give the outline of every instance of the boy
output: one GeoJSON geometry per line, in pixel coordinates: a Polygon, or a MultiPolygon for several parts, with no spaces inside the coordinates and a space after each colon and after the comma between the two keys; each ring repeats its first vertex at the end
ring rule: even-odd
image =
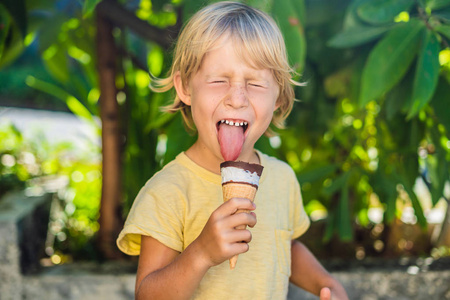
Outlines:
{"type": "Polygon", "coordinates": [[[288,165],[254,149],[255,142],[268,130],[270,123],[281,128],[284,120],[292,109],[294,98],[291,75],[283,39],[274,21],[264,13],[239,3],[221,2],[206,7],[193,16],[181,33],[175,51],[171,73],[168,78],[157,81],[156,91],[164,91],[174,87],[177,95],[170,111],[181,110],[187,125],[198,132],[198,137],[193,146],[178,156],[150,179],[137,196],[118,241],[119,248],[127,254],[140,256],[136,282],[136,299],[286,299],[289,281],[325,299],[348,299],[341,285],[323,269],[311,253],[295,239],[306,231],[310,223],[303,208],[299,185],[293,172],[288,165]],[[249,199],[235,198],[223,203],[219,165],[225,157],[263,165],[264,170],[254,205],[249,199]],[[230,271],[227,260],[240,253],[236,269],[230,271]],[[246,225],[253,229],[235,229],[240,225],[246,225]],[[252,211],[249,213],[235,213],[240,209],[252,211]]]}

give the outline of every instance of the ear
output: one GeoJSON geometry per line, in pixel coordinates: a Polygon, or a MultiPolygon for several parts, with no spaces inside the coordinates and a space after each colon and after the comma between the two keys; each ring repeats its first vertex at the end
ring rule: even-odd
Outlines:
{"type": "Polygon", "coordinates": [[[190,104],[191,106],[191,97],[189,91],[186,90],[183,84],[181,77],[180,71],[178,71],[174,74],[173,81],[174,87],[178,96],[183,103],[189,106],[190,104]]]}
{"type": "Polygon", "coordinates": [[[275,103],[275,105],[273,111],[274,112],[281,106],[281,102],[280,98],[278,98],[275,103]]]}

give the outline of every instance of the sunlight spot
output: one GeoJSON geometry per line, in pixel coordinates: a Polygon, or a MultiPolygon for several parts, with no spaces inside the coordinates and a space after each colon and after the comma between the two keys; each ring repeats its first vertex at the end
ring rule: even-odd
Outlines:
{"type": "Polygon", "coordinates": [[[126,99],[126,95],[123,91],[119,91],[116,96],[116,99],[119,105],[121,105],[125,103],[126,99]]]}
{"type": "Polygon", "coordinates": [[[79,171],[74,171],[71,175],[71,179],[75,182],[79,182],[83,181],[84,177],[84,175],[79,171]]]}
{"type": "Polygon", "coordinates": [[[398,23],[399,22],[408,22],[410,18],[410,16],[408,12],[404,11],[400,13],[394,18],[394,21],[398,23]]]}
{"type": "Polygon", "coordinates": [[[297,155],[294,151],[290,151],[286,153],[286,158],[289,164],[294,170],[294,171],[298,171],[300,168],[300,161],[297,155]]]}
{"type": "Polygon", "coordinates": [[[167,150],[167,135],[163,134],[160,134],[158,137],[156,152],[157,156],[161,157],[165,157],[164,156],[167,150]]]}
{"type": "Polygon", "coordinates": [[[440,50],[439,57],[439,62],[441,66],[445,65],[450,63],[450,49],[445,49],[441,51],[440,50]]]}
{"type": "Polygon", "coordinates": [[[282,142],[280,137],[278,136],[272,136],[274,137],[270,137],[269,140],[270,145],[275,149],[278,149],[281,145],[282,142]]]}
{"type": "Polygon", "coordinates": [[[356,129],[361,129],[362,127],[362,121],[359,119],[355,119],[353,122],[353,127],[356,129]]]}
{"type": "Polygon", "coordinates": [[[99,89],[95,88],[93,88],[89,91],[87,99],[89,103],[94,104],[96,104],[98,102],[100,95],[99,89]]]}
{"type": "Polygon", "coordinates": [[[371,207],[373,208],[369,208],[367,213],[368,215],[369,220],[374,223],[377,224],[381,223],[383,219],[383,215],[384,211],[382,208],[376,207],[371,207]]]}
{"type": "Polygon", "coordinates": [[[71,19],[67,22],[66,23],[67,28],[71,29],[75,29],[80,26],[80,22],[77,18],[73,18],[71,19]]]}
{"type": "Polygon", "coordinates": [[[407,272],[408,274],[413,275],[417,275],[419,273],[420,269],[418,266],[410,266],[409,268],[408,266],[407,272]]]}
{"type": "Polygon", "coordinates": [[[345,99],[342,103],[342,111],[347,114],[351,113],[352,111],[353,113],[354,108],[352,104],[350,103],[348,99],[345,99]]]}
{"type": "Polygon", "coordinates": [[[34,40],[36,35],[35,34],[33,31],[32,33],[30,33],[25,37],[24,42],[25,46],[29,46],[34,40]]]}
{"type": "Polygon", "coordinates": [[[52,58],[57,52],[57,46],[53,45],[52,45],[43,52],[42,57],[45,59],[43,60],[48,60],[52,58]]]}
{"type": "Polygon", "coordinates": [[[304,150],[301,155],[301,160],[305,162],[309,160],[312,156],[312,151],[309,149],[304,149],[304,150]]]}
{"type": "Polygon", "coordinates": [[[60,256],[56,254],[55,254],[51,256],[51,260],[53,264],[60,264],[62,260],[60,256]]]}
{"type": "Polygon", "coordinates": [[[75,59],[79,61],[83,64],[88,64],[91,60],[91,56],[82,50],[74,46],[72,46],[68,48],[68,54],[75,59]]]}
{"type": "Polygon", "coordinates": [[[135,78],[137,87],[142,89],[147,88],[150,82],[148,73],[144,71],[139,70],[137,71],[136,72],[136,76],[135,78]]]}

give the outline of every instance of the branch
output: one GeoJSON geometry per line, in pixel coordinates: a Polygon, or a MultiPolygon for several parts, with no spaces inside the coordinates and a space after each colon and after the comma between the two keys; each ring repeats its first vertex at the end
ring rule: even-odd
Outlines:
{"type": "Polygon", "coordinates": [[[129,11],[113,0],[102,0],[97,6],[98,14],[107,19],[112,23],[120,27],[126,27],[130,29],[136,34],[149,41],[153,41],[157,43],[165,49],[169,49],[172,44],[178,34],[180,26],[180,21],[181,17],[177,17],[177,25],[163,29],[153,26],[138,17],[133,13],[129,11]]]}

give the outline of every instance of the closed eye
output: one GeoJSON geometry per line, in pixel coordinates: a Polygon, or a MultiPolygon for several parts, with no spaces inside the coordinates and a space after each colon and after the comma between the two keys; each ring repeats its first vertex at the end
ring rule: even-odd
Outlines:
{"type": "Polygon", "coordinates": [[[249,83],[250,86],[260,88],[265,88],[265,86],[259,84],[253,83],[249,83]]]}

